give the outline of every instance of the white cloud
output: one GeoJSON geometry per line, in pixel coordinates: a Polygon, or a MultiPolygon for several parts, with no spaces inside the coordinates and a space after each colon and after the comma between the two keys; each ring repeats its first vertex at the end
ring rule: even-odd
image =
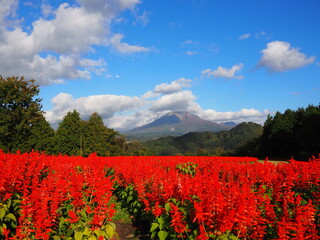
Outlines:
{"type": "Polygon", "coordinates": [[[46,112],[46,118],[50,123],[55,124],[63,119],[67,112],[76,109],[80,114],[82,118],[87,118],[94,112],[98,112],[104,119],[108,119],[112,117],[117,113],[125,111],[129,111],[140,108],[145,105],[145,101],[138,97],[134,97],[119,95],[94,95],[86,97],[75,98],[71,95],[66,93],[60,93],[52,99],[53,109],[46,112]]]}
{"type": "Polygon", "coordinates": [[[153,91],[148,91],[142,95],[142,98],[145,99],[149,99],[154,98],[160,96],[160,93],[157,93],[153,91]]]}
{"type": "Polygon", "coordinates": [[[155,112],[172,111],[187,111],[194,112],[197,108],[198,110],[199,106],[195,101],[196,98],[191,91],[179,91],[181,92],[176,92],[168,95],[164,95],[152,103],[150,110],[155,112]]]}
{"type": "MultiPolygon", "coordinates": [[[[94,51],[95,46],[110,46],[109,38],[111,34],[110,29],[110,24],[120,13],[126,9],[133,10],[136,5],[141,2],[138,0],[78,0],[79,5],[70,5],[63,3],[56,9],[49,5],[46,0],[42,0],[41,8],[43,16],[32,23],[32,27],[27,32],[20,26],[16,24],[12,26],[13,19],[17,20],[16,12],[18,5],[18,0],[2,0],[0,10],[0,71],[3,76],[22,75],[29,79],[31,78],[36,80],[39,85],[46,85],[60,83],[65,80],[81,78],[90,79],[92,74],[100,74],[106,70],[106,62],[99,59],[83,59],[82,56],[89,52],[94,51]],[[46,18],[50,15],[49,19],[46,18]]],[[[122,35],[115,35],[114,41],[112,46],[117,48],[122,53],[134,53],[144,51],[149,51],[150,49],[138,46],[132,46],[121,42],[122,35]]]]}
{"type": "Polygon", "coordinates": [[[206,109],[208,110],[200,110],[198,113],[199,116],[207,120],[216,121],[216,122],[233,121],[238,123],[240,122],[247,121],[251,121],[261,123],[259,124],[263,123],[266,118],[270,112],[267,110],[263,110],[265,111],[261,112],[255,109],[242,109],[239,111],[233,112],[229,111],[223,112],[218,112],[214,110],[210,109],[206,109]]]}
{"type": "Polygon", "coordinates": [[[71,7],[65,3],[60,5],[56,12],[56,17],[51,20],[40,19],[34,22],[33,27],[34,30],[31,36],[34,46],[36,52],[49,51],[53,51],[61,54],[74,53],[80,53],[88,51],[93,44],[106,44],[105,37],[109,32],[109,30],[105,24],[104,26],[104,19],[102,15],[93,13],[88,11],[84,8],[78,7],[71,7]]]}
{"type": "Polygon", "coordinates": [[[54,10],[52,6],[49,4],[47,0],[42,0],[41,11],[43,16],[46,17],[50,16],[50,15],[54,14],[54,10]]]}
{"type": "Polygon", "coordinates": [[[242,76],[236,76],[235,74],[243,68],[243,64],[241,63],[239,64],[233,65],[231,69],[224,68],[220,66],[215,70],[210,69],[206,69],[201,72],[202,76],[202,77],[206,77],[208,78],[212,77],[216,78],[233,79],[231,78],[240,79],[238,80],[245,78],[242,76]]]}
{"type": "Polygon", "coordinates": [[[6,18],[10,16],[15,16],[16,10],[18,6],[18,1],[16,0],[1,0],[0,15],[0,30],[6,26],[5,22],[6,22],[7,19],[6,18]]]}
{"type": "Polygon", "coordinates": [[[151,122],[158,118],[160,115],[157,113],[152,112],[144,109],[145,110],[140,110],[130,115],[115,115],[112,117],[106,120],[105,121],[107,125],[117,129],[131,129],[133,128],[142,126],[151,122]]]}
{"type": "Polygon", "coordinates": [[[134,11],[136,20],[133,24],[136,25],[137,23],[141,23],[144,26],[146,26],[149,22],[150,13],[146,11],[142,11],[144,12],[140,15],[136,12],[138,11],[134,11]]]}
{"type": "Polygon", "coordinates": [[[252,35],[250,33],[246,33],[242,35],[238,38],[241,40],[243,40],[248,38],[252,35]]]}
{"type": "Polygon", "coordinates": [[[113,49],[122,54],[132,54],[142,52],[148,52],[152,50],[149,48],[144,47],[140,46],[130,45],[121,41],[124,37],[124,35],[120,34],[114,34],[110,39],[110,43],[113,49]]]}
{"type": "Polygon", "coordinates": [[[140,3],[140,0],[107,0],[109,1],[103,0],[77,0],[80,4],[82,6],[88,10],[92,12],[99,12],[106,16],[108,16],[109,20],[110,20],[124,10],[127,9],[133,10],[136,5],[140,3]]]}
{"type": "Polygon", "coordinates": [[[181,91],[183,87],[190,87],[190,82],[191,84],[192,80],[183,78],[180,78],[180,79],[173,81],[169,84],[167,83],[163,83],[156,86],[155,85],[154,91],[155,93],[168,94],[169,94],[181,91]]]}
{"type": "Polygon", "coordinates": [[[290,46],[290,43],[282,41],[274,41],[267,44],[267,48],[261,51],[262,57],[257,66],[262,66],[273,72],[282,72],[294,69],[299,68],[312,63],[315,61],[315,57],[308,57],[304,54],[300,52],[298,48],[294,48],[290,46]]]}

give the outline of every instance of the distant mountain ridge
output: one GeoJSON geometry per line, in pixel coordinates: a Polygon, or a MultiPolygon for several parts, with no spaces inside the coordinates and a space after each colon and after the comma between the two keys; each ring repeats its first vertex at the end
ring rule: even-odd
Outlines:
{"type": "Polygon", "coordinates": [[[236,153],[242,154],[241,149],[247,145],[252,146],[252,141],[260,137],[264,128],[256,123],[249,122],[249,123],[244,122],[239,124],[235,127],[227,131],[211,132],[192,132],[181,136],[173,137],[174,136],[163,137],[158,139],[146,141],[144,143],[150,154],[155,155],[205,155],[209,156],[214,155],[228,155],[236,153]]]}
{"type": "Polygon", "coordinates": [[[124,135],[129,139],[136,139],[145,140],[149,139],[162,137],[167,136],[180,136],[189,132],[199,132],[208,131],[215,132],[224,130],[228,130],[234,127],[234,124],[222,124],[202,119],[198,116],[187,112],[177,111],[175,112],[170,112],[156,120],[150,123],[140,127],[136,128],[123,132],[124,135]]]}

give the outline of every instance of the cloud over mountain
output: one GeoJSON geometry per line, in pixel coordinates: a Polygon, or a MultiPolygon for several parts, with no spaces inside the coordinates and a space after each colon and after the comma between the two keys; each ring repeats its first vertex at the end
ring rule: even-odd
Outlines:
{"type": "Polygon", "coordinates": [[[261,112],[254,109],[242,109],[236,112],[218,112],[212,109],[203,109],[196,101],[197,98],[191,90],[185,88],[190,88],[192,80],[181,78],[168,83],[164,83],[156,85],[153,90],[148,91],[140,97],[136,96],[112,95],[94,95],[85,97],[75,98],[71,95],[66,93],[60,93],[52,99],[53,109],[46,112],[46,117],[49,122],[54,125],[61,121],[68,111],[77,110],[80,114],[82,118],[88,118],[91,113],[98,112],[104,120],[107,126],[119,129],[129,129],[147,124],[169,112],[178,111],[190,112],[199,116],[206,120],[218,121],[236,121],[234,122],[248,121],[263,122],[269,112],[265,111],[261,112]]]}

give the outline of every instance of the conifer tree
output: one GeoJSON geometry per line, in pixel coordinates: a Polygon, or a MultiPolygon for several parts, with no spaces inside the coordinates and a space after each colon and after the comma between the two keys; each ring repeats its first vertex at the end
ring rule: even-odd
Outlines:
{"type": "Polygon", "coordinates": [[[86,156],[94,152],[99,156],[107,156],[114,155],[115,147],[115,139],[118,133],[112,129],[108,128],[105,126],[101,116],[95,112],[90,116],[88,121],[84,122],[85,128],[84,128],[83,151],[86,156]]]}
{"type": "Polygon", "coordinates": [[[31,134],[28,143],[31,149],[41,152],[43,151],[47,153],[48,154],[52,153],[53,143],[55,133],[53,129],[43,115],[41,115],[39,119],[35,125],[31,128],[31,134]]]}
{"type": "Polygon", "coordinates": [[[62,153],[60,154],[73,155],[83,155],[82,143],[83,139],[83,124],[80,118],[80,114],[75,110],[71,111],[73,112],[68,112],[61,122],[60,122],[55,136],[53,152],[57,154],[62,153]]]}

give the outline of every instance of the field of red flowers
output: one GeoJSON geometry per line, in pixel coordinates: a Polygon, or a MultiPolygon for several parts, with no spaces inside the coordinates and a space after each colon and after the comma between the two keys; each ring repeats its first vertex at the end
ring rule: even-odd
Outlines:
{"type": "Polygon", "coordinates": [[[99,157],[93,154],[88,157],[49,156],[35,152],[7,154],[0,151],[0,239],[65,239],[88,240],[117,239],[116,226],[111,220],[115,210],[110,198],[116,198],[121,204],[138,221],[142,223],[150,239],[282,239],[320,239],[320,160],[313,159],[308,162],[298,162],[290,159],[289,164],[274,165],[267,161],[260,163],[255,158],[241,157],[99,157]]]}

